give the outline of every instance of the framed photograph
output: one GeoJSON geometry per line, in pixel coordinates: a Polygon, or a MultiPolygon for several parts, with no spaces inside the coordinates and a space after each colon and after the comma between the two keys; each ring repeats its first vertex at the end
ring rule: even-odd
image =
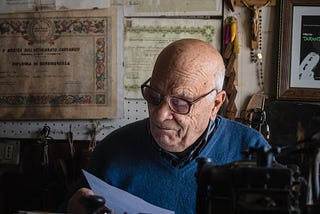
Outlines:
{"type": "Polygon", "coordinates": [[[278,59],[277,97],[278,99],[283,100],[319,101],[320,101],[320,0],[282,0],[280,8],[280,26],[279,35],[280,47],[278,59]]]}

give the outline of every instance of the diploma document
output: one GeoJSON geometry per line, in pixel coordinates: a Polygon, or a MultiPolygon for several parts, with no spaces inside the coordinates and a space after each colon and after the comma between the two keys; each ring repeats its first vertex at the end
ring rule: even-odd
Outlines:
{"type": "Polygon", "coordinates": [[[112,118],[117,116],[118,85],[117,48],[117,10],[113,8],[107,9],[64,11],[0,14],[0,119],[89,119],[112,118]]]}

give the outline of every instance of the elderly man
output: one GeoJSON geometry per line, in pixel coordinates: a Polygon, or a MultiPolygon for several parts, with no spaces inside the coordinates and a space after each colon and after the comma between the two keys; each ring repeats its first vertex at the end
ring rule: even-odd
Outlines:
{"type": "MultiPolygon", "coordinates": [[[[218,115],[219,110],[225,99],[226,93],[222,90],[225,69],[222,57],[211,45],[203,41],[194,39],[182,39],[171,44],[164,49],[157,58],[151,78],[141,85],[142,95],[148,104],[149,118],[129,124],[113,132],[98,144],[94,153],[93,158],[89,164],[88,171],[110,184],[133,194],[157,206],[172,210],[179,214],[195,213],[196,201],[196,183],[195,174],[197,167],[196,158],[201,157],[211,158],[213,163],[217,165],[225,164],[243,159],[242,151],[252,147],[269,146],[263,137],[255,130],[236,122],[229,120],[218,115]]],[[[80,187],[86,187],[85,182],[80,181],[75,192],[68,203],[68,213],[81,213],[83,208],[79,200],[79,196],[95,194],[89,189],[80,187]]]]}

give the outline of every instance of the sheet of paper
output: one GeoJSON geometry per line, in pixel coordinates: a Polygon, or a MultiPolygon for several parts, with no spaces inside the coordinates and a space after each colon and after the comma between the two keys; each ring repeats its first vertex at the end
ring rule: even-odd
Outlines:
{"type": "MultiPolygon", "coordinates": [[[[124,12],[125,16],[135,17],[140,16],[201,16],[217,16],[222,15],[222,8],[223,4],[222,1],[218,0],[167,0],[148,1],[144,0],[124,0],[124,12]]],[[[119,0],[112,0],[112,2],[122,2],[119,0]]]]}
{"type": "Polygon", "coordinates": [[[46,10],[52,10],[56,8],[55,4],[55,0],[40,0],[42,1],[36,0],[1,0],[0,3],[0,13],[23,12],[21,11],[36,11],[37,9],[46,10]]]}
{"type": "Polygon", "coordinates": [[[0,3],[0,13],[22,12],[31,11],[37,11],[38,9],[43,10],[54,10],[77,9],[83,9],[102,8],[106,8],[110,7],[110,0],[1,0],[0,3]]]}
{"type": "Polygon", "coordinates": [[[56,8],[59,9],[83,9],[100,8],[106,8],[110,7],[110,0],[71,0],[56,0],[56,8]]]}
{"type": "Polygon", "coordinates": [[[106,201],[106,206],[110,209],[116,213],[139,214],[143,213],[147,214],[174,214],[174,212],[169,210],[164,209],[153,205],[131,194],[108,184],[103,181],[95,176],[84,170],[82,170],[91,188],[96,195],[99,195],[104,197],[106,201]]]}

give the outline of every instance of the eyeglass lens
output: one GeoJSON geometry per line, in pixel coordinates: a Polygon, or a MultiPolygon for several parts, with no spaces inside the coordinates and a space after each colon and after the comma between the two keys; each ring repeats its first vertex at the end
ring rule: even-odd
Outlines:
{"type": "Polygon", "coordinates": [[[144,86],[142,90],[142,94],[144,98],[149,103],[155,105],[159,105],[161,102],[163,98],[161,94],[152,89],[147,86],[144,86]]]}
{"type": "Polygon", "coordinates": [[[169,103],[169,104],[173,110],[179,113],[188,113],[189,111],[190,105],[184,100],[178,98],[172,97],[171,96],[169,103]]]}
{"type": "MultiPolygon", "coordinates": [[[[142,93],[145,100],[149,103],[155,105],[159,105],[165,97],[151,88],[147,86],[145,86],[142,88],[142,93]]],[[[174,97],[170,97],[169,101],[169,105],[172,110],[178,113],[185,114],[187,114],[189,111],[190,110],[190,106],[188,102],[182,99],[174,97]]]]}

